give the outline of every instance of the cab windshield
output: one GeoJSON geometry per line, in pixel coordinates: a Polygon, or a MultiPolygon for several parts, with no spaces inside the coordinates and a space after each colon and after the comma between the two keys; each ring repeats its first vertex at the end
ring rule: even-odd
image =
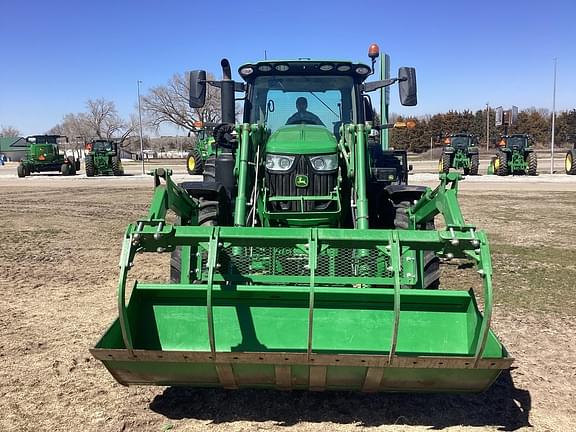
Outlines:
{"type": "Polygon", "coordinates": [[[107,152],[112,151],[112,143],[108,142],[107,142],[98,141],[93,144],[93,150],[96,151],[103,152],[107,152]]]}
{"type": "Polygon", "coordinates": [[[249,122],[265,124],[272,132],[287,124],[312,124],[326,127],[330,130],[336,132],[342,122],[347,123],[356,122],[356,104],[354,94],[354,83],[352,77],[348,76],[263,76],[255,78],[252,96],[252,103],[249,122]]]}
{"type": "Polygon", "coordinates": [[[517,137],[509,137],[507,141],[508,147],[515,147],[517,148],[524,147],[528,138],[519,136],[517,137]]]}
{"type": "Polygon", "coordinates": [[[464,147],[469,145],[469,138],[467,137],[457,136],[459,137],[453,137],[451,138],[451,142],[452,146],[457,147],[464,147]]]}

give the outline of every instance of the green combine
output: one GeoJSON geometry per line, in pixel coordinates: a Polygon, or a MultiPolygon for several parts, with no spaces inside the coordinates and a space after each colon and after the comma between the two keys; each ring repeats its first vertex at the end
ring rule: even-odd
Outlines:
{"type": "Polygon", "coordinates": [[[572,149],[568,150],[565,156],[565,168],[566,174],[571,175],[576,175],[576,143],[575,143],[572,149]]]}
{"type": "Polygon", "coordinates": [[[190,107],[202,107],[208,84],[221,87],[223,123],[215,129],[217,151],[215,176],[200,182],[173,183],[170,170],[158,169],[153,173],[155,189],[148,216],[128,226],[123,242],[118,290],[118,317],[91,351],[121,384],[182,385],[200,387],[377,391],[472,392],[485,390],[513,362],[490,328],[493,300],[490,252],[486,234],[464,221],[457,200],[459,173],[442,174],[440,184],[434,189],[406,184],[405,153],[370,147],[367,139],[372,129],[384,130],[392,125],[374,123],[370,93],[398,83],[402,105],[416,105],[415,69],[401,67],[397,77],[367,82],[379,53],[371,48],[372,66],[346,61],[297,60],[263,61],[241,65],[238,72],[245,82],[234,82],[228,60],[222,60],[223,81],[207,81],[205,70],[190,73],[190,107]],[[471,261],[483,288],[483,313],[470,286],[457,290],[442,289],[438,259],[471,261]],[[171,254],[165,282],[140,282],[130,276],[139,254],[171,254]],[[235,92],[245,93],[243,123],[234,124],[235,92]],[[434,228],[435,215],[443,219],[445,229],[434,228]]]}
{"type": "Polygon", "coordinates": [[[441,157],[440,157],[438,169],[440,173],[447,173],[453,168],[459,170],[462,168],[464,175],[478,175],[479,163],[479,158],[478,139],[476,135],[465,133],[456,133],[445,137],[443,141],[444,145],[441,157]]]}
{"type": "Polygon", "coordinates": [[[71,156],[66,156],[59,146],[62,141],[68,142],[68,137],[60,135],[35,135],[26,137],[26,141],[29,143],[27,150],[26,157],[20,163],[17,168],[17,175],[21,178],[31,175],[31,173],[50,172],[56,171],[64,175],[75,175],[80,168],[80,161],[71,156]]]}
{"type": "Polygon", "coordinates": [[[501,176],[514,175],[529,175],[533,176],[537,175],[537,156],[532,146],[532,140],[530,136],[526,134],[513,134],[511,135],[502,135],[498,144],[498,148],[495,156],[491,159],[487,173],[501,176]]]}
{"type": "Polygon", "coordinates": [[[118,149],[118,143],[112,140],[98,139],[86,144],[85,149],[87,152],[85,158],[85,169],[87,177],[92,177],[96,175],[110,175],[119,176],[124,175],[124,171],[118,149]]]}
{"type": "Polygon", "coordinates": [[[199,122],[198,128],[195,132],[196,138],[195,146],[189,151],[186,162],[188,174],[193,175],[198,175],[203,174],[205,170],[212,172],[214,171],[214,165],[215,157],[214,144],[215,140],[212,134],[215,124],[204,124],[199,122]]]}

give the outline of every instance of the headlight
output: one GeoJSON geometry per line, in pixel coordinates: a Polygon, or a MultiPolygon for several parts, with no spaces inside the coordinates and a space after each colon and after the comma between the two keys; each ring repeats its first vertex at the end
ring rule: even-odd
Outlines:
{"type": "Polygon", "coordinates": [[[292,166],[294,162],[296,157],[294,156],[280,155],[268,154],[266,157],[266,169],[274,171],[288,171],[292,166]]]}
{"type": "Polygon", "coordinates": [[[315,170],[320,171],[330,171],[334,170],[338,168],[338,154],[330,154],[328,155],[322,155],[318,156],[310,157],[310,162],[315,170]]]}

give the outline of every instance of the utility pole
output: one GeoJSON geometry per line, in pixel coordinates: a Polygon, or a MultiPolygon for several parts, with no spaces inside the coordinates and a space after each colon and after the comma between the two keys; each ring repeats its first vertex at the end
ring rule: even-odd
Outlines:
{"type": "Polygon", "coordinates": [[[486,111],[487,115],[486,124],[486,147],[487,153],[489,150],[489,144],[490,130],[489,126],[490,120],[489,102],[487,102],[486,105],[486,111]]]}
{"type": "Polygon", "coordinates": [[[143,146],[143,141],[142,118],[141,112],[140,91],[140,85],[142,82],[141,80],[137,80],[137,89],[138,103],[139,121],[139,125],[140,147],[140,153],[141,163],[142,175],[146,174],[145,173],[144,159],[143,146]]]}
{"type": "Polygon", "coordinates": [[[552,119],[551,143],[551,163],[550,174],[554,174],[554,158],[555,136],[555,109],[556,87],[556,80],[557,62],[557,58],[554,58],[554,69],[553,92],[553,96],[552,119]]]}

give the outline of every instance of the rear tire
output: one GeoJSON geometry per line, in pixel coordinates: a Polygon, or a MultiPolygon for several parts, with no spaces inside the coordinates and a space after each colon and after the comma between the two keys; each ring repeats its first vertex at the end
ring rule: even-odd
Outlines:
{"type": "Polygon", "coordinates": [[[568,151],[565,158],[565,166],[566,174],[571,175],[576,175],[576,167],[575,160],[576,150],[571,150],[573,151],[568,151]]]}
{"type": "Polygon", "coordinates": [[[532,176],[536,176],[537,174],[537,157],[536,153],[532,152],[530,152],[527,157],[528,169],[527,171],[528,175],[532,176]]]}
{"type": "Polygon", "coordinates": [[[93,156],[89,155],[87,155],[85,159],[85,166],[86,176],[89,177],[93,177],[95,174],[95,169],[93,156]]]}
{"type": "Polygon", "coordinates": [[[199,175],[203,173],[204,167],[203,168],[204,162],[202,156],[200,152],[197,148],[193,148],[188,154],[187,159],[186,165],[187,163],[187,168],[188,174],[193,175],[199,175]]]}
{"type": "Polygon", "coordinates": [[[495,171],[498,176],[506,176],[509,174],[507,153],[503,152],[498,152],[495,162],[495,171]]]}
{"type": "Polygon", "coordinates": [[[26,171],[27,171],[24,165],[20,164],[17,168],[17,174],[19,178],[24,178],[26,175],[26,171]]]}
{"type": "MultiPolygon", "coordinates": [[[[423,289],[438,289],[440,284],[440,260],[433,251],[424,251],[423,265],[424,271],[424,277],[422,283],[423,289]]],[[[409,218],[407,212],[411,204],[409,201],[402,201],[396,205],[395,214],[394,225],[396,229],[408,229],[409,223],[409,218]]],[[[435,230],[434,221],[431,221],[426,224],[425,230],[435,230]]]]}
{"type": "Polygon", "coordinates": [[[120,159],[117,157],[113,157],[111,162],[112,170],[114,176],[121,176],[124,174],[121,163],[120,159]]]}
{"type": "Polygon", "coordinates": [[[470,172],[469,170],[470,175],[478,175],[479,169],[479,154],[475,153],[477,154],[471,154],[470,159],[471,159],[470,172]]]}

